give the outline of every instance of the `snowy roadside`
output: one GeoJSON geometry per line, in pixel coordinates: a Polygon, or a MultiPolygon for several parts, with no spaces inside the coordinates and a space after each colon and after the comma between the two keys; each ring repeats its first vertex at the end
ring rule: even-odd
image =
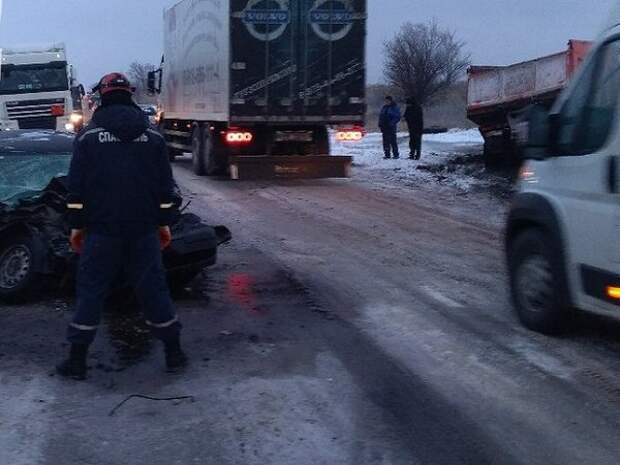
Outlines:
{"type": "Polygon", "coordinates": [[[477,129],[463,130],[456,129],[442,134],[424,135],[422,148],[423,152],[421,160],[409,160],[409,138],[407,133],[399,133],[398,138],[401,156],[400,160],[383,160],[381,133],[369,133],[361,143],[342,143],[332,140],[332,153],[339,155],[349,155],[354,157],[354,167],[357,175],[364,176],[381,177],[388,181],[393,181],[407,184],[416,181],[420,183],[433,183],[439,186],[449,186],[457,189],[463,193],[491,191],[501,197],[506,195],[509,190],[509,184],[503,176],[491,173],[485,169],[482,159],[483,140],[477,129]]]}
{"type": "Polygon", "coordinates": [[[332,138],[332,153],[336,155],[348,155],[353,157],[353,178],[371,182],[374,186],[403,195],[414,190],[418,196],[422,195],[432,202],[436,201],[449,210],[460,215],[467,214],[477,218],[485,217],[483,223],[498,226],[503,224],[505,212],[513,189],[511,182],[506,174],[490,172],[486,169],[482,159],[483,139],[477,129],[454,129],[446,133],[425,135],[423,139],[421,160],[409,160],[409,135],[401,131],[398,136],[401,159],[384,160],[381,133],[369,133],[360,143],[341,143],[332,138]]]}

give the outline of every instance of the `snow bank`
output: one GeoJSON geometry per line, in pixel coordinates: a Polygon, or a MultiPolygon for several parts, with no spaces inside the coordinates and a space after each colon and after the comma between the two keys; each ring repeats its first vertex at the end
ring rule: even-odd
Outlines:
{"type": "Polygon", "coordinates": [[[398,140],[401,158],[397,160],[392,159],[388,160],[383,159],[382,137],[380,133],[369,133],[360,143],[341,143],[332,138],[332,154],[337,155],[348,155],[354,158],[354,176],[369,177],[392,183],[415,183],[434,184],[444,186],[448,185],[461,191],[468,192],[477,187],[485,188],[498,181],[498,178],[486,173],[482,160],[483,139],[477,129],[455,129],[446,133],[425,135],[423,139],[421,160],[409,160],[409,133],[398,133],[398,140]]]}

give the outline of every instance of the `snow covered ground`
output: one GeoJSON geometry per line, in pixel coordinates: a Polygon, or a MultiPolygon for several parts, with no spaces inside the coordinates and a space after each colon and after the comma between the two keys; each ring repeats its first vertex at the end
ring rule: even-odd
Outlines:
{"type": "Polygon", "coordinates": [[[483,139],[477,129],[462,130],[456,129],[440,134],[424,135],[421,160],[409,160],[409,137],[407,133],[399,133],[398,138],[401,158],[397,160],[384,160],[381,133],[370,133],[359,143],[340,143],[332,139],[332,153],[336,155],[349,155],[354,157],[355,175],[383,179],[388,182],[425,184],[432,183],[439,186],[448,186],[464,192],[495,190],[502,193],[510,189],[504,176],[489,172],[485,169],[482,158],[483,139]]]}

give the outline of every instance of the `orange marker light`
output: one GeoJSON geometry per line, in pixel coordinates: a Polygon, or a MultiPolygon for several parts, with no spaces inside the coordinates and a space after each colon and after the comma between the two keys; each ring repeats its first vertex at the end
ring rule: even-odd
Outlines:
{"type": "Polygon", "coordinates": [[[345,131],[338,131],[336,134],[336,140],[340,142],[345,142],[360,141],[364,136],[362,131],[358,130],[349,130],[345,131]]]}
{"type": "Polygon", "coordinates": [[[620,299],[620,287],[618,286],[608,286],[607,289],[607,296],[613,299],[620,299]]]}
{"type": "Polygon", "coordinates": [[[232,131],[226,133],[226,139],[227,143],[232,144],[247,144],[252,142],[253,138],[253,134],[249,132],[244,132],[232,131]]]}

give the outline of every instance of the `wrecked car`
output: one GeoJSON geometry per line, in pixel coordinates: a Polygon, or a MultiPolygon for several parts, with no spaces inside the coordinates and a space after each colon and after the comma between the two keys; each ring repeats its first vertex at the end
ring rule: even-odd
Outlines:
{"type": "MultiPolygon", "coordinates": [[[[72,153],[73,135],[50,131],[6,131],[0,133],[0,300],[7,302],[20,301],[35,295],[50,284],[63,285],[73,282],[78,257],[71,251],[68,240],[69,227],[65,219],[65,208],[67,192],[66,184],[72,153]]],[[[231,236],[229,230],[221,225],[213,227],[205,224],[194,214],[182,212],[180,196],[173,225],[173,241],[170,247],[164,251],[164,262],[172,289],[183,288],[205,268],[216,263],[218,246],[230,240],[231,236]]]]}

